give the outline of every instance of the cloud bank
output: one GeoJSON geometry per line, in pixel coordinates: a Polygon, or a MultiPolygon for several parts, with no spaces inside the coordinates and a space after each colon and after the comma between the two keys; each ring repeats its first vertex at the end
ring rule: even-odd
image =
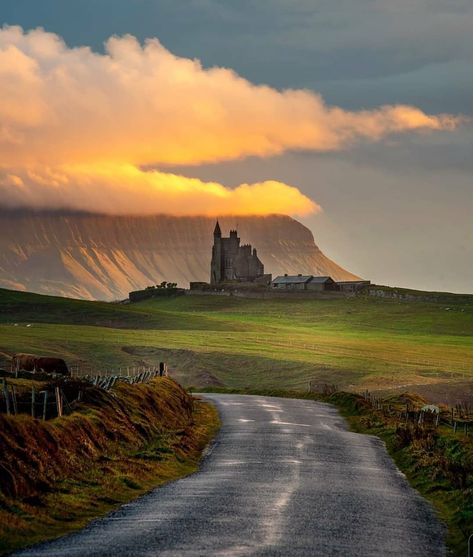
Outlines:
{"type": "Polygon", "coordinates": [[[0,32],[0,192],[4,204],[11,207],[70,208],[118,213],[221,214],[225,213],[264,214],[279,212],[301,215],[316,211],[320,208],[296,188],[276,181],[241,185],[235,189],[161,171],[144,170],[142,166],[191,165],[255,156],[264,157],[277,155],[289,150],[333,151],[347,148],[357,141],[378,141],[391,134],[453,129],[460,120],[452,115],[429,115],[414,106],[398,105],[353,112],[326,105],[320,95],[306,90],[279,90],[251,83],[227,68],[203,68],[199,61],[176,57],[153,38],[141,45],[133,36],[113,37],[106,42],[105,54],[99,54],[86,47],[70,48],[56,35],[40,29],[25,32],[19,27],[4,27],[0,32]]]}

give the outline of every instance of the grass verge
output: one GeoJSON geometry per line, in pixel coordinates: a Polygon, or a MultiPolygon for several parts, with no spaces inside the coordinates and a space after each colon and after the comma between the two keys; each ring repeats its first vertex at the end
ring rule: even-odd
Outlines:
{"type": "Polygon", "coordinates": [[[167,378],[158,378],[146,384],[132,386],[120,384],[109,393],[90,387],[84,394],[84,400],[71,415],[44,422],[33,419],[25,415],[0,417],[0,555],[22,547],[55,538],[84,526],[92,519],[103,515],[122,504],[164,483],[192,473],[196,470],[203,450],[220,426],[216,409],[209,404],[194,399],[175,382],[167,378]]]}
{"type": "MultiPolygon", "coordinates": [[[[385,416],[383,412],[376,409],[360,395],[346,392],[337,392],[331,395],[283,390],[237,389],[213,388],[212,392],[247,394],[316,400],[334,404],[346,419],[352,430],[359,433],[375,435],[384,441],[388,451],[400,470],[404,473],[412,486],[434,506],[440,518],[448,527],[447,543],[451,557],[465,557],[468,553],[468,538],[473,532],[473,438],[459,433],[455,434],[448,427],[430,428],[422,428],[413,424],[405,424],[396,417],[385,416]]],[[[421,407],[426,403],[420,396],[405,393],[387,398],[385,402],[393,409],[404,409],[408,400],[411,407],[421,407]]]]}

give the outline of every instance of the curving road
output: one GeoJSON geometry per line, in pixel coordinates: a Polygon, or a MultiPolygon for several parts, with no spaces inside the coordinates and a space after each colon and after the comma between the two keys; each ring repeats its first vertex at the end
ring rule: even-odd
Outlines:
{"type": "Polygon", "coordinates": [[[17,553],[23,556],[250,556],[400,556],[444,556],[443,528],[428,503],[412,489],[387,454],[384,446],[377,438],[348,432],[342,419],[333,407],[318,402],[268,397],[212,394],[207,396],[217,404],[222,418],[222,429],[198,473],[160,488],[93,523],[78,533],[17,553]]]}

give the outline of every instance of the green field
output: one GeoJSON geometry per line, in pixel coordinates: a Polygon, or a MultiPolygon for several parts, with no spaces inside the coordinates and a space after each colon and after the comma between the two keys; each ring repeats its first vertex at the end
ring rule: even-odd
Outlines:
{"type": "Polygon", "coordinates": [[[0,289],[0,351],[8,354],[16,351],[62,355],[70,365],[79,365],[83,373],[91,368],[98,371],[136,365],[153,365],[159,361],[167,361],[173,376],[186,385],[209,386],[307,389],[308,381],[329,382],[348,389],[377,388],[473,378],[473,297],[445,295],[435,302],[392,300],[372,297],[308,299],[253,299],[222,296],[186,296],[148,301],[129,305],[71,300],[0,289]]]}

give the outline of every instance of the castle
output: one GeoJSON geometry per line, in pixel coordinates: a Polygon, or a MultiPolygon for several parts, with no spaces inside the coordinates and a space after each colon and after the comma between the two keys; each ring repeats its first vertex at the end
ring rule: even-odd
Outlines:
{"type": "Polygon", "coordinates": [[[271,275],[264,275],[264,266],[258,257],[256,249],[252,249],[251,245],[240,245],[240,239],[237,234],[237,230],[230,230],[230,237],[222,237],[221,229],[217,220],[214,232],[214,242],[212,250],[211,271],[210,284],[215,285],[223,282],[230,281],[248,282],[271,281],[271,275]]]}

